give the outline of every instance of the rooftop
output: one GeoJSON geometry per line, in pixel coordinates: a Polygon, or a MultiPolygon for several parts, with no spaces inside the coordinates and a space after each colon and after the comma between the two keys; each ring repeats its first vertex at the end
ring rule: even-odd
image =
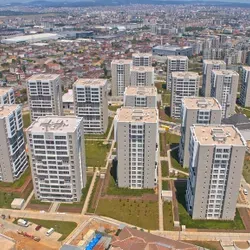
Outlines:
{"type": "Polygon", "coordinates": [[[133,52],[132,57],[152,57],[152,54],[150,53],[134,53],[133,52]]]}
{"type": "Polygon", "coordinates": [[[80,78],[82,79],[75,80],[77,81],[73,84],[76,86],[104,86],[107,82],[107,80],[103,79],[95,78],[97,79],[80,78]]]}
{"type": "Polygon", "coordinates": [[[157,96],[157,89],[154,87],[149,87],[151,86],[147,87],[146,86],[144,87],[140,87],[128,86],[130,87],[126,87],[124,94],[127,95],[132,95],[149,96],[157,96]]]}
{"type": "Polygon", "coordinates": [[[48,132],[61,133],[74,132],[79,125],[79,124],[82,119],[83,118],[71,116],[47,116],[45,117],[40,117],[35,121],[28,127],[27,131],[32,132],[48,132]]]}
{"type": "Polygon", "coordinates": [[[190,46],[186,46],[182,47],[173,45],[168,45],[162,46],[164,45],[161,45],[153,47],[153,49],[157,49],[168,50],[174,51],[183,49],[187,49],[191,48],[190,46]]]}
{"type": "Polygon", "coordinates": [[[250,66],[242,66],[243,69],[247,71],[250,71],[250,66]]]}
{"type": "Polygon", "coordinates": [[[120,122],[141,122],[156,123],[158,120],[158,113],[157,109],[151,108],[141,108],[127,107],[123,107],[117,110],[117,120],[120,122]]]}
{"type": "Polygon", "coordinates": [[[209,110],[207,109],[214,110],[221,110],[222,108],[220,104],[217,99],[216,99],[212,97],[185,97],[182,99],[182,103],[187,107],[185,108],[192,109],[204,109],[209,110]]]}
{"type": "Polygon", "coordinates": [[[141,72],[154,72],[154,67],[148,66],[133,66],[131,69],[131,73],[132,71],[141,72]]]}
{"type": "Polygon", "coordinates": [[[10,105],[4,105],[0,106],[0,118],[3,118],[8,116],[13,112],[19,107],[21,108],[21,106],[17,104],[12,104],[10,105]]]}
{"type": "Polygon", "coordinates": [[[232,75],[238,76],[239,75],[236,71],[230,70],[213,70],[212,72],[217,75],[230,76],[234,76],[232,75]]]}
{"type": "Polygon", "coordinates": [[[187,56],[175,55],[174,55],[167,56],[167,59],[174,60],[188,60],[188,57],[187,56]]]}
{"type": "Polygon", "coordinates": [[[191,129],[191,133],[195,135],[197,141],[202,145],[228,145],[246,146],[246,142],[236,127],[232,125],[194,125],[191,129]]]}
{"type": "Polygon", "coordinates": [[[112,64],[132,64],[132,60],[128,59],[114,59],[116,60],[112,60],[112,64]]]}
{"type": "Polygon", "coordinates": [[[58,78],[59,77],[61,76],[58,74],[35,74],[28,78],[28,82],[29,81],[46,80],[47,81],[50,80],[54,80],[58,78]]]}
{"type": "Polygon", "coordinates": [[[9,91],[14,89],[7,87],[0,87],[0,96],[2,96],[9,92],[9,91]]]}
{"type": "Polygon", "coordinates": [[[178,72],[172,72],[172,77],[175,78],[198,78],[200,77],[198,73],[196,72],[180,72],[176,71],[178,72]]]}
{"type": "Polygon", "coordinates": [[[73,103],[74,99],[73,101],[73,92],[71,88],[69,91],[68,89],[68,92],[63,95],[62,98],[62,102],[69,103],[73,103]]]}
{"type": "Polygon", "coordinates": [[[225,61],[221,60],[204,60],[203,63],[206,64],[221,65],[226,65],[225,61]]]}

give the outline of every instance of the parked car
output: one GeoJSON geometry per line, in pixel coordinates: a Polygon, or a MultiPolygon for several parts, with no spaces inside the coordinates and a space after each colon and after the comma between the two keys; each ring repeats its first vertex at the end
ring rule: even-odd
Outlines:
{"type": "Polygon", "coordinates": [[[248,195],[248,190],[247,189],[243,189],[243,191],[244,195],[248,195]]]}
{"type": "Polygon", "coordinates": [[[36,231],[39,231],[40,230],[42,226],[41,225],[37,225],[35,228],[36,231]]]}

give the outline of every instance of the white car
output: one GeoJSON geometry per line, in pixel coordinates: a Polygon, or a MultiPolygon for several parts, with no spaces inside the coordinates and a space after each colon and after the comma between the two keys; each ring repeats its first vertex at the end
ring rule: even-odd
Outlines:
{"type": "Polygon", "coordinates": [[[247,189],[243,189],[243,191],[244,195],[248,195],[248,190],[247,189]]]}

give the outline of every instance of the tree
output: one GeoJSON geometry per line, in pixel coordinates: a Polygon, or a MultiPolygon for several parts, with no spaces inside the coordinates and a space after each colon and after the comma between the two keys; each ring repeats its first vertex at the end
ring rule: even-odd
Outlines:
{"type": "Polygon", "coordinates": [[[26,66],[24,65],[22,65],[22,68],[23,72],[27,73],[26,72],[26,66]]]}

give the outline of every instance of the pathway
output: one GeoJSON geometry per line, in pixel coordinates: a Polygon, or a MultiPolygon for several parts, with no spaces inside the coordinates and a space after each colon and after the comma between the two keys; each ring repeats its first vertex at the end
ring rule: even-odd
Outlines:
{"type": "Polygon", "coordinates": [[[34,190],[32,190],[32,191],[25,202],[21,210],[25,210],[25,209],[29,203],[34,194],[34,190]]]}
{"type": "Polygon", "coordinates": [[[53,202],[51,206],[50,207],[49,213],[53,213],[56,212],[60,205],[60,202],[53,202]]]}
{"type": "Polygon", "coordinates": [[[109,132],[107,136],[106,141],[109,141],[111,135],[114,127],[114,120],[113,118],[112,124],[110,128],[109,132]]]}

